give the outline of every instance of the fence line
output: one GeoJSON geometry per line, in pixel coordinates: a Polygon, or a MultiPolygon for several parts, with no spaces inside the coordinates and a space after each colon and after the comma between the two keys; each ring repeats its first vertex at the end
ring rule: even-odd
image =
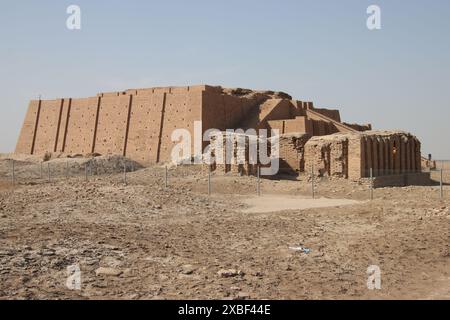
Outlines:
{"type": "Polygon", "coordinates": [[[261,184],[260,171],[260,166],[258,166],[257,169],[257,195],[260,196],[261,196],[261,189],[260,182],[261,184]]]}
{"type": "Polygon", "coordinates": [[[165,179],[164,177],[165,184],[165,188],[168,188],[168,168],[166,164],[165,169],[165,179]]]}
{"type": "MultiPolygon", "coordinates": [[[[83,177],[82,170],[84,164],[84,180],[89,182],[89,175],[95,175],[100,176],[98,172],[117,174],[120,180],[120,167],[112,167],[112,172],[110,172],[110,167],[103,168],[88,162],[76,164],[76,173],[74,174],[69,161],[61,162],[59,166],[49,162],[46,164],[47,174],[46,180],[50,183],[63,178],[69,179],[73,177],[83,177]]],[[[378,178],[383,178],[392,176],[393,180],[399,179],[398,183],[401,185],[403,183],[407,185],[409,181],[413,184],[418,180],[413,180],[419,173],[414,171],[399,173],[392,171],[393,175],[388,175],[389,172],[383,171],[377,171],[370,167],[369,172],[369,178],[363,179],[367,186],[370,200],[376,198],[378,186],[383,186],[380,184],[375,184],[378,178]],[[401,181],[401,176],[404,176],[404,182],[401,181]]],[[[27,166],[20,166],[19,162],[11,160],[10,165],[9,181],[15,186],[23,181],[32,180],[36,180],[40,178],[41,182],[45,182],[43,168],[44,163],[27,166]],[[38,175],[36,169],[39,169],[38,175]]],[[[445,194],[445,186],[450,185],[450,181],[445,182],[444,179],[448,177],[443,174],[450,171],[442,168],[431,172],[434,183],[429,185],[435,186],[439,199],[444,199],[445,194]]],[[[323,181],[317,178],[314,166],[311,166],[310,181],[311,195],[312,199],[316,199],[318,195],[317,189],[323,181]]],[[[261,167],[258,166],[256,172],[256,195],[261,197],[262,193],[263,181],[261,175],[261,167]]],[[[130,179],[128,175],[129,170],[134,171],[136,167],[132,164],[123,163],[123,180],[124,184],[128,184],[130,179]]],[[[213,190],[212,168],[208,166],[207,187],[207,194],[212,196],[213,190]]],[[[163,179],[165,188],[169,187],[169,171],[168,166],[164,166],[163,179]]],[[[306,191],[308,194],[308,186],[306,181],[306,191]]],[[[325,188],[326,192],[331,192],[329,189],[325,188]]],[[[357,187],[357,192],[362,189],[357,187]]],[[[177,173],[175,172],[175,179],[177,173]]]]}
{"type": "Polygon", "coordinates": [[[370,168],[370,180],[369,184],[370,194],[370,200],[373,200],[373,189],[374,185],[373,176],[373,170],[374,169],[370,168]]]}
{"type": "Polygon", "coordinates": [[[208,166],[208,193],[209,197],[211,194],[211,190],[212,192],[211,187],[211,168],[212,167],[208,166]]]}

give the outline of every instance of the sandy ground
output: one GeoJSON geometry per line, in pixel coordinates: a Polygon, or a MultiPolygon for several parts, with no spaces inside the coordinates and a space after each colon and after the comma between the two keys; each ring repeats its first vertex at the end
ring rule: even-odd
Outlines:
{"type": "Polygon", "coordinates": [[[241,211],[245,213],[264,213],[288,210],[300,210],[314,208],[324,208],[348,205],[357,203],[359,201],[343,199],[333,199],[321,198],[315,199],[298,196],[287,196],[264,194],[266,195],[249,197],[241,201],[250,207],[241,211]]]}
{"type": "MultiPolygon", "coordinates": [[[[375,189],[373,201],[369,201],[369,191],[367,187],[346,181],[317,181],[316,195],[322,200],[310,200],[310,185],[305,177],[298,180],[262,180],[262,197],[256,197],[256,179],[250,177],[212,176],[212,196],[207,196],[207,175],[196,167],[170,168],[168,189],[164,187],[164,169],[160,167],[145,168],[127,174],[127,184],[123,184],[123,175],[116,166],[101,166],[105,171],[91,172],[86,183],[83,169],[70,162],[70,177],[64,175],[65,161],[54,165],[55,176],[49,182],[37,174],[38,162],[23,159],[17,163],[16,186],[11,185],[10,163],[4,159],[0,161],[0,299],[303,299],[450,299],[450,186],[444,185],[444,199],[440,201],[437,186],[375,189]],[[366,270],[372,264],[381,268],[382,290],[368,290],[366,270]],[[78,265],[81,270],[81,291],[66,288],[67,266],[78,265]],[[308,251],[292,250],[298,247],[310,249],[308,251]],[[311,207],[313,203],[327,206],[311,207]]],[[[445,171],[445,181],[450,184],[450,173],[445,171]]]]}

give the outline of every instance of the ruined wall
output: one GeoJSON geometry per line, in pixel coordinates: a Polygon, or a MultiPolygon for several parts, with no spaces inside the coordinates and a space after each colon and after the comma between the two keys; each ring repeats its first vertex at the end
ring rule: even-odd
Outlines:
{"type": "Polygon", "coordinates": [[[221,132],[217,132],[211,138],[211,143],[209,147],[209,150],[211,158],[203,164],[204,169],[214,171],[221,174],[231,173],[233,174],[248,175],[252,175],[256,174],[258,159],[256,158],[252,160],[250,157],[250,145],[256,146],[257,137],[239,133],[221,132]]]}
{"type": "Polygon", "coordinates": [[[341,122],[341,119],[339,110],[335,110],[319,108],[314,108],[314,111],[323,115],[334,120],[334,121],[341,122]]]}
{"type": "Polygon", "coordinates": [[[397,174],[421,172],[421,145],[419,140],[414,136],[408,133],[400,131],[369,131],[361,134],[362,146],[364,151],[361,156],[362,169],[362,177],[369,177],[371,167],[373,176],[393,175],[397,174]]]}
{"type": "Polygon", "coordinates": [[[222,131],[228,129],[238,127],[240,122],[248,115],[253,108],[258,107],[261,102],[265,100],[264,95],[246,96],[236,96],[224,93],[221,88],[213,87],[208,87],[208,90],[203,91],[202,99],[203,107],[202,120],[205,128],[214,128],[222,131]]]}
{"type": "Polygon", "coordinates": [[[294,119],[282,120],[272,120],[268,121],[268,127],[271,129],[278,130],[279,134],[296,133],[306,133],[312,136],[313,134],[313,121],[304,116],[298,116],[294,119]]]}
{"type": "Polygon", "coordinates": [[[335,134],[321,137],[314,137],[307,142],[305,148],[306,170],[310,170],[314,165],[314,174],[321,176],[336,176],[354,179],[358,179],[371,176],[376,177],[391,175],[397,175],[407,173],[416,173],[421,172],[420,160],[417,156],[421,154],[420,147],[420,143],[416,137],[408,133],[399,131],[369,131],[362,133],[335,134]]]}
{"type": "Polygon", "coordinates": [[[371,124],[363,124],[365,125],[357,124],[351,124],[344,122],[343,123],[343,124],[355,130],[360,131],[368,131],[372,130],[372,128],[371,124]]]}
{"type": "Polygon", "coordinates": [[[316,137],[311,138],[305,145],[305,154],[304,156],[306,160],[305,171],[309,173],[312,172],[316,175],[321,176],[331,176],[344,178],[348,178],[348,137],[345,135],[328,135],[330,136],[316,137]]]}
{"type": "Polygon", "coordinates": [[[305,145],[312,135],[306,134],[284,134],[279,137],[279,147],[280,169],[280,173],[293,174],[297,174],[305,171],[305,145]]]}

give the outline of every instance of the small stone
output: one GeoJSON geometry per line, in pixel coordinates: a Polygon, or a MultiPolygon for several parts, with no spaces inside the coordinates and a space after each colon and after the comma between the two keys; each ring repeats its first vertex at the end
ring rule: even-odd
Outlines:
{"type": "Polygon", "coordinates": [[[225,270],[226,269],[222,269],[218,271],[218,275],[224,278],[234,277],[239,276],[244,276],[244,273],[240,270],[231,269],[225,270]]]}
{"type": "Polygon", "coordinates": [[[237,295],[237,299],[241,299],[243,300],[248,299],[250,298],[250,294],[245,292],[239,292],[237,295]]]}
{"type": "Polygon", "coordinates": [[[41,255],[46,256],[54,256],[55,254],[55,250],[51,249],[45,249],[47,250],[42,250],[41,253],[41,255]]]}
{"type": "Polygon", "coordinates": [[[182,267],[180,272],[185,275],[190,275],[197,269],[193,266],[191,265],[186,265],[182,266],[182,267]]]}
{"type": "Polygon", "coordinates": [[[121,270],[113,268],[109,268],[101,267],[97,269],[96,268],[95,272],[97,276],[103,275],[108,276],[119,276],[123,273],[121,270]]]}

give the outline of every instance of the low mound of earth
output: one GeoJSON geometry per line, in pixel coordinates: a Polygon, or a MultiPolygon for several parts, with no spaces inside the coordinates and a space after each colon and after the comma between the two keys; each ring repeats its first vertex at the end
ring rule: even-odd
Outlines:
{"type": "Polygon", "coordinates": [[[50,167],[51,176],[58,177],[62,177],[68,175],[84,175],[87,169],[88,175],[116,174],[124,172],[125,168],[127,172],[130,172],[144,168],[140,164],[123,156],[115,155],[91,155],[83,156],[79,155],[71,156],[70,155],[55,157],[45,161],[43,156],[16,155],[14,154],[2,154],[0,157],[0,176],[12,178],[12,160],[14,160],[15,174],[18,182],[40,177],[42,172],[43,178],[47,178],[50,167]]]}

